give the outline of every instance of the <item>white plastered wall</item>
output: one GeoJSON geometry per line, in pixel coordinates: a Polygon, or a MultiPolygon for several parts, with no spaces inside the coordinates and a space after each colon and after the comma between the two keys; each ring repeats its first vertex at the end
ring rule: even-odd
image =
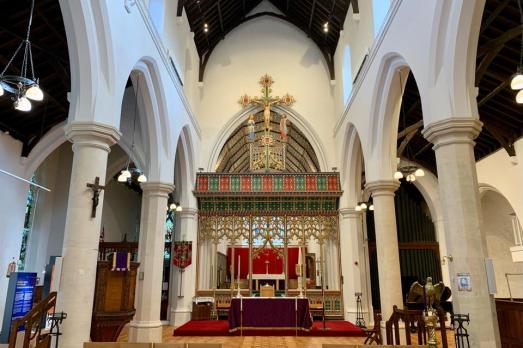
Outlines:
{"type": "MultiPolygon", "coordinates": [[[[309,126],[309,130],[317,134],[323,148],[332,149],[334,145],[332,141],[332,126],[335,120],[334,99],[333,88],[330,84],[328,69],[321,53],[316,44],[294,25],[277,18],[264,16],[249,21],[234,29],[214,50],[206,67],[201,95],[201,103],[199,109],[199,121],[202,127],[202,139],[199,166],[213,171],[215,163],[209,164],[208,159],[212,157],[212,152],[220,151],[219,133],[224,130],[230,134],[235,127],[225,126],[233,117],[241,112],[241,107],[238,103],[239,97],[245,93],[251,96],[257,96],[261,94],[258,82],[261,76],[267,73],[272,76],[275,82],[272,87],[273,95],[283,96],[287,92],[295,97],[296,101],[292,108],[309,126]]],[[[334,166],[334,151],[325,151],[322,155],[326,156],[326,167],[334,166]]],[[[263,10],[277,12],[266,3],[261,3],[263,10]]],[[[325,171],[331,168],[320,168],[325,171]]],[[[253,11],[262,10],[258,8],[253,11]]]]}
{"type": "MultiPolygon", "coordinates": [[[[0,249],[0,263],[1,267],[0,280],[0,318],[0,325],[2,324],[6,294],[9,279],[5,277],[6,268],[9,262],[14,258],[18,260],[24,223],[26,202],[29,185],[21,181],[0,173],[0,191],[2,199],[0,201],[0,242],[2,246],[0,249]]],[[[22,150],[22,143],[3,133],[0,133],[0,169],[4,170],[19,176],[24,176],[24,169],[19,156],[22,150]]]]}
{"type": "Polygon", "coordinates": [[[38,168],[35,173],[35,178],[37,183],[50,189],[52,192],[39,191],[34,211],[32,228],[28,240],[28,250],[25,271],[37,272],[43,280],[42,273],[48,261],[50,256],[60,256],[62,252],[63,237],[70,180],[71,169],[73,153],[69,142],[65,142],[50,155],[38,168]]]}

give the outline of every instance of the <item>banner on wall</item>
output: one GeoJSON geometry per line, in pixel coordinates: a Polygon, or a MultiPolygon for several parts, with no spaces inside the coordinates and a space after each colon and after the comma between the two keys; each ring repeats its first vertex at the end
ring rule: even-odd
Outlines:
{"type": "Polygon", "coordinates": [[[173,244],[173,254],[172,256],[174,265],[181,269],[188,267],[192,262],[192,241],[174,241],[173,244]]]}

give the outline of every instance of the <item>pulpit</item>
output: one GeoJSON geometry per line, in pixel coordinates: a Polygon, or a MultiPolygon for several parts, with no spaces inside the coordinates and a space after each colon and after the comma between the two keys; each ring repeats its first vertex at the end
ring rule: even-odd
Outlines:
{"type": "Polygon", "coordinates": [[[135,313],[134,302],[137,270],[139,266],[139,262],[130,262],[130,270],[126,271],[112,271],[113,266],[111,261],[98,261],[97,268],[96,283],[93,310],[91,329],[91,340],[94,342],[115,342],[124,326],[131,321],[135,313]]]}

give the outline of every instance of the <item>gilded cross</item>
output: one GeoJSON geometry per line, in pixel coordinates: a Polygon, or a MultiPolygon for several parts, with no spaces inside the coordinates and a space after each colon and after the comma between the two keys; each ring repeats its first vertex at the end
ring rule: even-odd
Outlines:
{"type": "Polygon", "coordinates": [[[101,179],[100,178],[97,176],[95,179],[95,184],[89,183],[86,184],[87,187],[92,190],[93,194],[92,201],[92,205],[91,218],[95,218],[96,216],[96,210],[99,203],[99,195],[101,191],[106,187],[99,184],[101,179]]]}
{"type": "Polygon", "coordinates": [[[271,76],[266,74],[260,78],[259,83],[262,87],[261,91],[262,95],[259,97],[250,97],[246,94],[240,97],[239,103],[244,107],[251,105],[258,105],[264,109],[264,116],[265,130],[269,130],[270,128],[271,115],[270,110],[272,105],[279,104],[283,104],[287,106],[291,106],[295,101],[294,97],[287,93],[283,97],[275,96],[276,97],[271,96],[272,90],[271,86],[274,82],[271,76]]]}

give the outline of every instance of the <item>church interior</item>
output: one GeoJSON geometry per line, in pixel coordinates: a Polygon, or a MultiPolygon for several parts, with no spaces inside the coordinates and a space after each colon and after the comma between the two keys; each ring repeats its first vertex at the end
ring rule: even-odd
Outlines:
{"type": "Polygon", "coordinates": [[[437,348],[523,348],[523,128],[523,0],[0,0],[0,267],[0,348],[48,348],[151,347],[218,348],[407,346],[437,348]]]}

